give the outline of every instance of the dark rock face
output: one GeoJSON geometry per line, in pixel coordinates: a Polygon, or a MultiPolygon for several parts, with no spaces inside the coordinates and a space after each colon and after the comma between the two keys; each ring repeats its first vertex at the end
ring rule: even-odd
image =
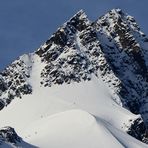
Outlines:
{"type": "Polygon", "coordinates": [[[148,144],[148,137],[146,132],[146,128],[142,119],[140,118],[137,119],[133,122],[131,126],[128,130],[127,133],[132,136],[141,141],[148,144]]]}
{"type": "Polygon", "coordinates": [[[0,109],[4,109],[2,108],[7,105],[16,97],[22,98],[21,97],[21,96],[26,94],[30,94],[32,93],[32,89],[30,85],[28,84],[27,80],[30,76],[29,73],[30,67],[20,58],[14,62],[3,71],[0,74],[0,109]]]}
{"type": "Polygon", "coordinates": [[[0,77],[0,94],[8,89],[7,88],[7,87],[2,77],[0,77]]]}
{"type": "Polygon", "coordinates": [[[9,127],[3,127],[5,128],[1,128],[0,131],[0,147],[7,147],[11,148],[9,147],[17,148],[21,148],[19,147],[24,148],[37,148],[37,147],[27,143],[25,141],[24,142],[22,138],[18,136],[14,129],[15,128],[9,127]]]}
{"type": "Polygon", "coordinates": [[[3,100],[0,100],[0,110],[2,110],[5,106],[5,104],[3,100]]]}
{"type": "Polygon", "coordinates": [[[5,127],[2,129],[0,129],[0,139],[1,141],[10,143],[15,144],[21,142],[21,139],[17,134],[13,128],[9,127],[5,127]]]}

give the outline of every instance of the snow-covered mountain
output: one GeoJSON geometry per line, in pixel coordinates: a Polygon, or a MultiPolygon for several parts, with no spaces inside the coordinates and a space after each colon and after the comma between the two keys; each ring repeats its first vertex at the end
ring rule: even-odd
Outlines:
{"type": "Polygon", "coordinates": [[[142,33],[134,18],[126,14],[121,9],[113,9],[93,22],[89,20],[84,11],[80,11],[64,24],[38,49],[33,53],[23,55],[20,57],[0,73],[0,128],[0,147],[22,147],[29,148],[33,147],[50,148],[48,147],[57,148],[93,148],[120,147],[139,148],[148,146],[142,142],[148,143],[148,106],[148,95],[147,91],[148,87],[148,77],[147,73],[148,67],[148,39],[144,33],[142,33]]]}

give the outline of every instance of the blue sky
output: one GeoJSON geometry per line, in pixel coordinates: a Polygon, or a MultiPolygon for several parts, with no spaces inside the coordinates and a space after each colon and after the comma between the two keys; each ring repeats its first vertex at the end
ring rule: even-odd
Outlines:
{"type": "Polygon", "coordinates": [[[45,41],[49,38],[52,33],[56,31],[56,29],[77,12],[81,9],[84,9],[86,13],[91,20],[96,20],[100,16],[104,14],[109,10],[114,8],[118,8],[118,7],[122,9],[126,12],[135,17],[138,23],[144,32],[148,35],[148,0],[1,0],[0,3],[0,69],[2,69],[14,60],[20,55],[31,52],[35,50],[45,41]]]}

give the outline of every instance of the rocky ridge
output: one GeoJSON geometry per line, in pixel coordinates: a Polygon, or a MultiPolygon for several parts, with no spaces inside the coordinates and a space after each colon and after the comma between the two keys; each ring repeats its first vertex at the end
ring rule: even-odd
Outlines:
{"type": "Polygon", "coordinates": [[[11,147],[15,148],[20,147],[35,148],[35,146],[33,146],[23,141],[22,138],[20,138],[12,127],[5,127],[1,129],[0,130],[0,147],[4,147],[11,148],[11,147]]]}

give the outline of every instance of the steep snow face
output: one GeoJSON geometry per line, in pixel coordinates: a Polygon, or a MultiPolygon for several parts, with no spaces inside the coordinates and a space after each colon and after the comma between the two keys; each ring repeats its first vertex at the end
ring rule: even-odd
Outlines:
{"type": "Polygon", "coordinates": [[[27,55],[23,55],[4,70],[0,75],[0,110],[0,118],[1,120],[0,127],[9,126],[14,127],[20,135],[25,141],[30,142],[34,145],[40,147],[54,147],[58,148],[61,144],[64,147],[87,147],[91,143],[93,147],[98,147],[100,142],[100,147],[108,147],[108,144],[105,144],[101,141],[108,141],[112,147],[148,147],[125,134],[126,131],[137,138],[142,141],[147,142],[147,134],[145,134],[148,123],[147,106],[147,93],[148,85],[147,81],[148,53],[147,49],[148,39],[140,30],[133,17],[126,15],[119,9],[113,9],[105,15],[101,17],[95,22],[91,22],[83,11],[80,11],[64,24],[35,52],[27,55]],[[140,129],[135,131],[135,123],[140,129]],[[140,126],[144,119],[143,130],[140,126]],[[72,145],[72,141],[76,141],[76,145],[72,145]],[[58,138],[59,143],[55,142],[58,138]],[[58,129],[55,132],[54,128],[58,129]],[[60,134],[65,130],[65,133],[60,134]],[[69,142],[66,138],[69,137],[69,142]],[[83,142],[88,140],[88,143],[83,142]],[[83,127],[82,124],[87,126],[83,127]],[[89,136],[89,130],[91,134],[89,136]],[[12,103],[8,105],[11,101],[12,103]],[[57,115],[52,115],[57,113],[57,115]]]}

